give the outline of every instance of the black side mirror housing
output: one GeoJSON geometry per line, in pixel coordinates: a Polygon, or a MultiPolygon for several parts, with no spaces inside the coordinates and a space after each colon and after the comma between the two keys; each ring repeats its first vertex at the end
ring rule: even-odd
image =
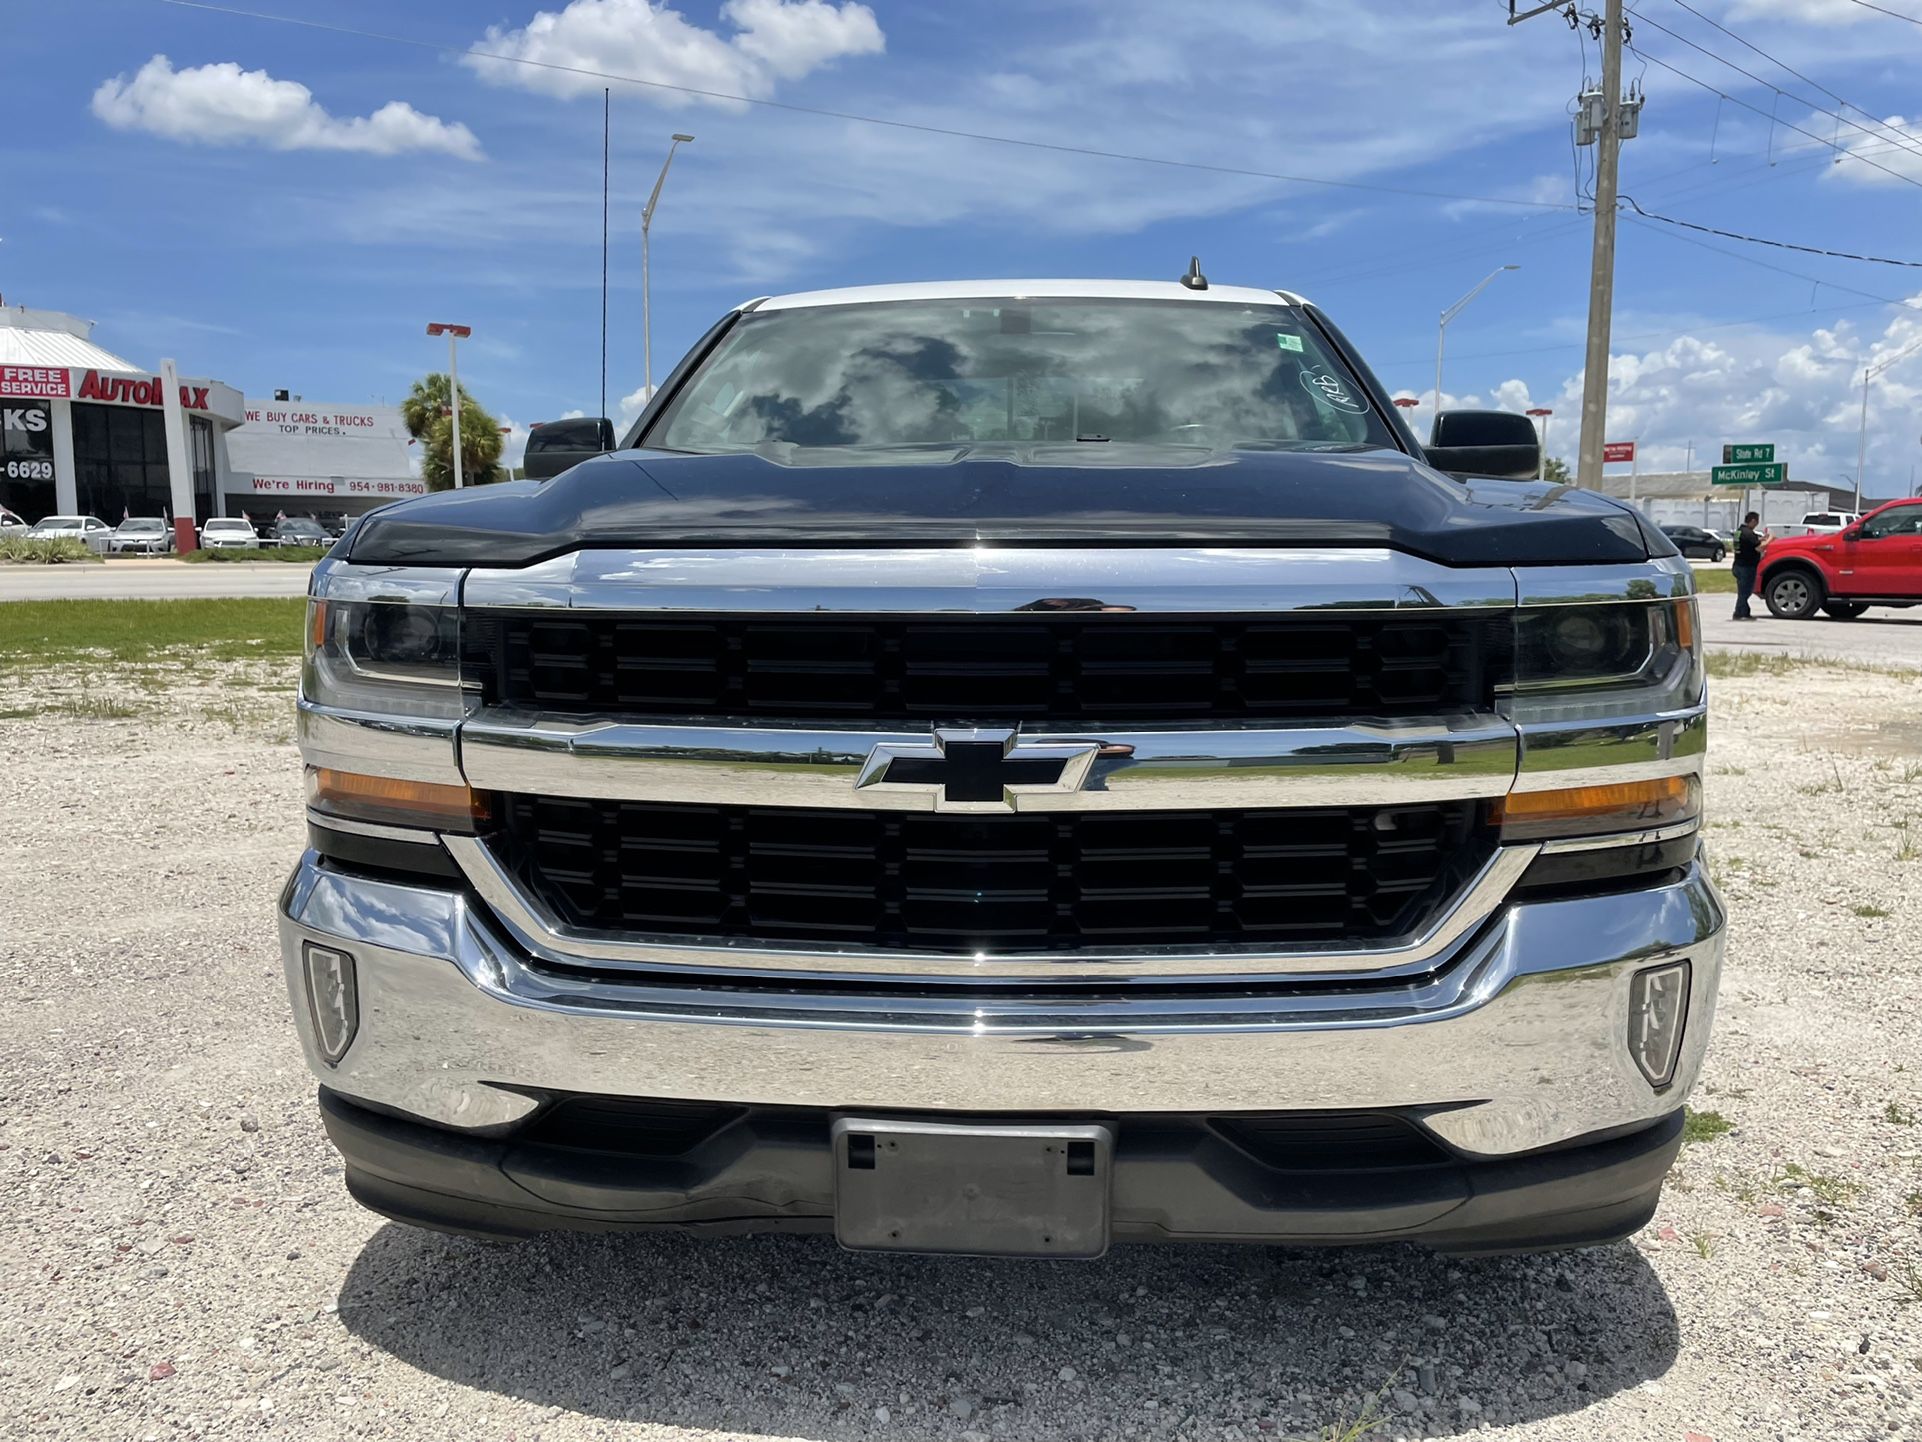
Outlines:
{"type": "Polygon", "coordinates": [[[615,449],[616,443],[612,421],[603,417],[577,417],[559,421],[537,423],[533,428],[523,466],[525,478],[538,480],[549,479],[582,462],[615,449]]]}
{"type": "Polygon", "coordinates": [[[1532,421],[1525,415],[1495,410],[1453,410],[1438,413],[1425,452],[1429,464],[1446,473],[1503,479],[1536,479],[1542,467],[1540,440],[1532,421]]]}

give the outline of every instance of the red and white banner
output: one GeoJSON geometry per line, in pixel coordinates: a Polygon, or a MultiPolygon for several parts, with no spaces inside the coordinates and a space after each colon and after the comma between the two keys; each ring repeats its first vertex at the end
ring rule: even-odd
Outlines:
{"type": "Polygon", "coordinates": [[[0,396],[67,399],[71,393],[70,371],[63,367],[46,367],[15,365],[0,366],[0,396]]]}
{"type": "Polygon", "coordinates": [[[1603,463],[1625,463],[1634,461],[1636,454],[1636,441],[1605,442],[1603,449],[1603,463]]]}

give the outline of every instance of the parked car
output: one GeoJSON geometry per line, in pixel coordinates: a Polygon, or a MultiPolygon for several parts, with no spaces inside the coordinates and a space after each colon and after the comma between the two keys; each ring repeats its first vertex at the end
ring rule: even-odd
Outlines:
{"type": "Polygon", "coordinates": [[[22,518],[4,507],[0,507],[0,540],[26,535],[29,529],[28,523],[22,518]]]}
{"type": "Polygon", "coordinates": [[[1723,541],[1713,533],[1702,528],[1688,525],[1665,525],[1660,528],[1674,543],[1683,556],[1691,558],[1703,558],[1716,562],[1722,561],[1727,553],[1727,548],[1723,541]]]}
{"type": "Polygon", "coordinates": [[[1779,539],[1790,539],[1814,535],[1837,533],[1861,519],[1860,513],[1841,511],[1819,511],[1804,514],[1800,522],[1771,528],[1774,536],[1779,539]]]}
{"type": "Polygon", "coordinates": [[[202,526],[199,542],[204,549],[258,549],[261,543],[253,524],[241,518],[211,518],[202,526]]]}
{"type": "Polygon", "coordinates": [[[1775,617],[1796,620],[1810,619],[1819,608],[1834,619],[1853,620],[1871,605],[1906,607],[1922,602],[1922,498],[1891,502],[1841,530],[1772,541],[1764,549],[1757,589],[1775,617]]]}
{"type": "Polygon", "coordinates": [[[290,517],[278,520],[273,526],[272,539],[277,545],[288,546],[329,548],[335,539],[316,519],[305,517],[290,517]]]}
{"type": "Polygon", "coordinates": [[[107,552],[112,531],[103,521],[93,515],[46,516],[26,532],[27,538],[36,540],[71,539],[82,541],[93,552],[103,554],[107,552]]]}
{"type": "Polygon", "coordinates": [[[407,1223],[518,1237],[549,1228],[825,1231],[855,1249],[1085,1258],[1117,1241],[1414,1242],[1457,1252],[1583,1246],[1632,1233],[1653,1215],[1710,1035],[1726,915],[1698,852],[1707,695],[1692,568],[1644,518],[1602,493],[1541,483],[1538,433],[1522,414],[1444,411],[1424,446],[1338,329],[1297,295],[1221,285],[1006,280],[882,286],[765,299],[726,314],[643,413],[630,444],[548,479],[424,496],[370,512],[314,571],[301,685],[310,843],[278,902],[288,998],[352,1196],[407,1223]]]}
{"type": "Polygon", "coordinates": [[[124,520],[110,535],[108,550],[110,554],[164,554],[172,551],[175,546],[173,528],[161,517],[133,517],[124,520]]]}

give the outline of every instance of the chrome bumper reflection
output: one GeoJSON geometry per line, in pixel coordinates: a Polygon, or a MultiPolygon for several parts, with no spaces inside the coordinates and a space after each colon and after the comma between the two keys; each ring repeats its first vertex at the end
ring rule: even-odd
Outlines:
{"type": "Polygon", "coordinates": [[[538,969],[458,892],[326,873],[309,853],[290,880],[280,906],[283,955],[302,1039],[315,1072],[341,1093],[454,1127],[503,1126],[536,1105],[520,1088],[852,1109],[1140,1113],[1434,1107],[1428,1124],[1447,1141],[1476,1154],[1509,1154],[1665,1115],[1681,1104],[1698,1074],[1713,1015],[1722,947],[1723,909],[1698,864],[1677,883],[1609,897],[1512,905],[1435,974],[1387,985],[1226,994],[1183,991],[1071,998],[915,994],[911,989],[779,991],[566,977],[538,969]],[[1692,964],[1687,1026],[1673,1083],[1658,1094],[1643,1080],[1627,1050],[1630,979],[1638,970],[1678,959],[1692,964]],[[302,993],[301,946],[308,940],[349,950],[359,972],[359,1034],[336,1068],[320,1060],[302,993]]]}

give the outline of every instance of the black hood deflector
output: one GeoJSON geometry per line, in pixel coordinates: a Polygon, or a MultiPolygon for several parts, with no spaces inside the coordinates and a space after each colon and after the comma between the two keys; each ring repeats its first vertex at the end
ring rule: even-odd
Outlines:
{"type": "Polygon", "coordinates": [[[632,450],[593,459],[548,482],[518,482],[436,494],[381,509],[359,521],[340,549],[355,563],[516,567],[582,548],[971,545],[1208,545],[1389,547],[1454,566],[1626,563],[1647,559],[1652,542],[1635,512],[1599,494],[1538,482],[1455,480],[1395,451],[1198,450],[1091,444],[864,456],[811,454],[806,464],[757,454],[699,455],[632,450]]]}

